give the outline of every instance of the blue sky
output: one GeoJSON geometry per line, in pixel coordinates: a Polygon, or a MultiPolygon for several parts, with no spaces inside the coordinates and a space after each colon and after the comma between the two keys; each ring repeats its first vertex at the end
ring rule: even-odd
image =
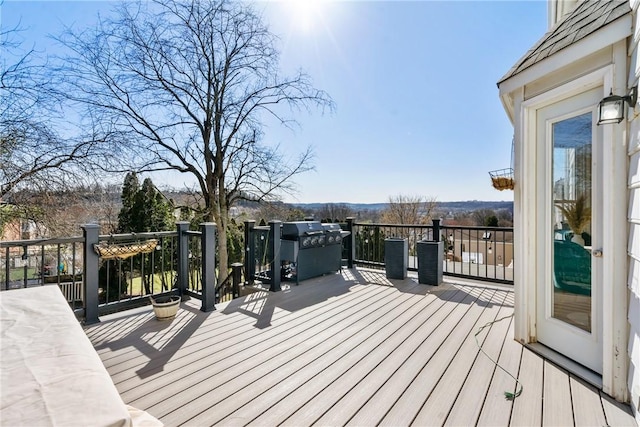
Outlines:
{"type": "MultiPolygon", "coordinates": [[[[388,201],[389,196],[401,194],[433,197],[440,201],[473,200],[512,200],[512,191],[499,192],[491,187],[488,171],[510,167],[512,129],[499,99],[496,82],[546,31],[546,1],[320,1],[296,0],[284,2],[257,2],[256,6],[274,33],[281,37],[281,69],[286,73],[301,68],[311,75],[315,86],[328,92],[336,103],[335,113],[302,112],[295,116],[301,127],[292,131],[269,122],[265,126],[265,142],[276,143],[293,156],[311,144],[315,153],[315,170],[297,177],[298,194],[284,197],[287,202],[337,202],[372,203],[388,201]]],[[[112,4],[102,1],[35,2],[8,0],[2,6],[0,18],[4,30],[20,21],[26,45],[33,44],[39,50],[52,50],[47,34],[59,34],[65,24],[81,28],[94,24],[98,12],[107,14],[112,4]]],[[[162,177],[152,176],[155,183],[162,183],[162,177]]],[[[171,185],[179,185],[173,176],[171,185]]]]}

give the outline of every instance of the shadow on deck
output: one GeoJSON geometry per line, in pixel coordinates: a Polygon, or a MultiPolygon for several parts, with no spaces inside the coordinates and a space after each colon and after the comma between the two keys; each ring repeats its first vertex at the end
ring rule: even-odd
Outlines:
{"type": "Polygon", "coordinates": [[[414,277],[400,281],[386,279],[384,272],[346,269],[340,273],[312,279],[277,293],[257,292],[218,306],[216,312],[200,313],[195,301],[183,302],[176,318],[170,322],[156,322],[150,306],[101,318],[102,323],[84,328],[125,401],[161,419],[167,425],[444,425],[636,425],[627,406],[615,403],[604,394],[512,340],[513,291],[509,286],[453,281],[437,287],[419,285],[414,277]],[[516,382],[491,361],[490,357],[525,386],[522,395],[514,400],[506,400],[503,393],[516,391],[516,382]]]}

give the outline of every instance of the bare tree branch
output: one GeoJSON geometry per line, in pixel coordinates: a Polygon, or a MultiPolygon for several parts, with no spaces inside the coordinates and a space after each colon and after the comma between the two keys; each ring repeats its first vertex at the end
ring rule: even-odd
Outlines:
{"type": "MultiPolygon", "coordinates": [[[[203,2],[196,0],[156,0],[151,2],[126,2],[119,6],[116,18],[101,21],[95,31],[80,33],[69,31],[59,39],[73,54],[64,58],[66,81],[63,90],[70,100],[84,106],[86,117],[95,117],[103,127],[115,130],[124,137],[109,140],[123,152],[121,169],[156,171],[171,169],[191,175],[198,184],[207,218],[218,224],[221,265],[227,265],[226,230],[229,223],[229,208],[238,199],[267,200],[294,189],[290,178],[311,168],[312,152],[307,148],[296,158],[281,155],[277,148],[262,143],[261,122],[270,115],[286,125],[293,123],[289,115],[300,109],[334,108],[328,94],[314,88],[309,77],[301,72],[289,77],[279,76],[277,41],[255,12],[245,3],[220,0],[203,2]]],[[[226,277],[226,269],[221,269],[221,276],[226,277]]]]}
{"type": "Polygon", "coordinates": [[[34,48],[22,50],[20,38],[21,29],[16,27],[0,32],[0,48],[3,53],[3,60],[0,64],[0,198],[22,189],[61,188],[84,181],[87,176],[93,176],[94,169],[89,164],[89,159],[95,157],[95,147],[102,142],[91,139],[93,134],[87,139],[77,136],[67,136],[74,133],[67,124],[61,98],[53,89],[55,70],[34,48]],[[61,136],[63,132],[68,135],[61,136]]]}
{"type": "Polygon", "coordinates": [[[437,200],[433,197],[398,195],[389,197],[387,208],[383,211],[381,220],[385,223],[394,224],[416,225],[423,224],[430,224],[433,213],[437,206],[437,200]]]}

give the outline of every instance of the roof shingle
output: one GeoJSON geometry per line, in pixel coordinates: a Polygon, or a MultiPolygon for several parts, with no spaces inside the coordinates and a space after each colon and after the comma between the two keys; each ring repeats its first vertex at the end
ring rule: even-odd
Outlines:
{"type": "Polygon", "coordinates": [[[631,12],[628,0],[586,0],[579,3],[575,9],[558,22],[533,46],[527,52],[498,82],[499,84],[537,63],[584,38],[610,23],[631,12]]]}

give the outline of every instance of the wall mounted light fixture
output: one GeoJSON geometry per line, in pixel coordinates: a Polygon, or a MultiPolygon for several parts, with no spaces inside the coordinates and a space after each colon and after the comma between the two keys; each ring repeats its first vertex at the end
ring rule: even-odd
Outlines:
{"type": "Polygon", "coordinates": [[[613,95],[611,91],[610,95],[601,100],[599,104],[597,125],[616,123],[620,123],[624,118],[624,113],[625,109],[624,103],[627,102],[631,108],[635,107],[637,100],[637,85],[636,87],[631,88],[628,94],[624,96],[613,95]]]}

